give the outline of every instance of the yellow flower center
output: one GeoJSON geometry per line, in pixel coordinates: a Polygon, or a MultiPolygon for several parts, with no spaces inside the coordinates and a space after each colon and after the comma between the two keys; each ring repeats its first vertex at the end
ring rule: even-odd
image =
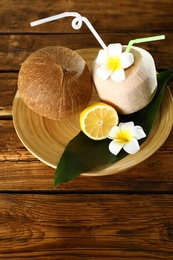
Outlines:
{"type": "Polygon", "coordinates": [[[121,66],[121,62],[119,58],[118,57],[114,57],[113,59],[113,57],[109,57],[107,63],[109,69],[113,71],[119,69],[121,66]]]}
{"type": "Polygon", "coordinates": [[[117,136],[116,134],[115,139],[117,139],[122,142],[126,142],[126,143],[130,141],[131,141],[132,137],[132,135],[130,131],[123,129],[125,130],[118,131],[117,136]]]}

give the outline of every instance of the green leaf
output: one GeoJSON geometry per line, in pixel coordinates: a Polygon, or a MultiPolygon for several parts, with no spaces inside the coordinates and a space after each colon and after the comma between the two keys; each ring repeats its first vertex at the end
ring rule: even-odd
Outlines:
{"type": "MultiPolygon", "coordinates": [[[[111,163],[114,163],[120,160],[128,154],[123,150],[116,156],[111,153],[108,148],[110,142],[109,138],[101,141],[95,141],[88,138],[82,131],[69,142],[61,157],[55,172],[54,181],[54,188],[56,188],[59,184],[70,181],[80,175],[81,173],[86,172],[94,167],[111,163]]],[[[168,70],[158,74],[157,77],[158,86],[157,87],[157,92],[153,100],[143,109],[135,113],[127,115],[119,116],[119,122],[126,122],[133,121],[136,125],[140,125],[144,130],[147,136],[152,128],[158,111],[161,103],[165,88],[169,82],[173,81],[173,70],[168,70]]],[[[140,145],[147,139],[145,138],[140,141],[140,145]]]]}

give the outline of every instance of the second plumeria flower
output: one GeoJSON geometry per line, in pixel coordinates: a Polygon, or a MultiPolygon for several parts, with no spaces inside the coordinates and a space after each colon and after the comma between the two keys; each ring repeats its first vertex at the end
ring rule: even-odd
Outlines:
{"type": "Polygon", "coordinates": [[[108,138],[112,139],[112,140],[109,145],[109,151],[115,155],[116,155],[119,153],[122,148],[128,153],[130,154],[134,154],[139,151],[140,147],[138,141],[139,140],[145,137],[146,137],[146,135],[141,126],[135,126],[133,122],[131,120],[130,122],[122,123],[119,124],[119,126],[114,126],[110,131],[108,138]]]}
{"type": "Polygon", "coordinates": [[[100,50],[96,59],[96,64],[100,65],[97,71],[98,76],[102,79],[106,81],[109,77],[115,82],[120,82],[124,80],[125,78],[125,73],[124,69],[125,69],[131,66],[134,62],[134,57],[132,53],[126,52],[122,52],[122,45],[119,43],[115,43],[117,44],[112,44],[108,45],[107,49],[103,50],[105,49],[100,50]]]}

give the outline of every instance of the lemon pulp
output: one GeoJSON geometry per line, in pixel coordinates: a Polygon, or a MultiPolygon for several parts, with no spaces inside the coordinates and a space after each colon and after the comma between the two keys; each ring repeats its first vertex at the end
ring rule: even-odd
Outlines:
{"type": "Polygon", "coordinates": [[[80,126],[82,131],[90,138],[96,140],[101,140],[107,138],[110,131],[113,126],[118,124],[118,115],[115,109],[111,106],[105,103],[101,102],[98,102],[91,105],[83,110],[80,115],[80,126]]]}

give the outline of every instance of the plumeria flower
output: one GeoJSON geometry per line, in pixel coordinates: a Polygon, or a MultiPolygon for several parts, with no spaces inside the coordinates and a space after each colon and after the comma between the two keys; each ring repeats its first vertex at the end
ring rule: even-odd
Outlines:
{"type": "Polygon", "coordinates": [[[145,137],[146,137],[146,135],[141,126],[135,126],[133,122],[128,122],[126,123],[120,123],[119,126],[112,126],[114,127],[110,130],[108,138],[113,140],[109,143],[109,148],[110,152],[116,155],[119,153],[122,148],[128,153],[130,154],[134,154],[139,151],[140,147],[138,141],[139,140],[145,137]]]}
{"type": "Polygon", "coordinates": [[[97,71],[97,74],[101,79],[106,80],[110,77],[113,81],[118,82],[122,82],[125,78],[125,74],[124,69],[125,69],[129,67],[133,64],[134,60],[133,54],[128,52],[122,52],[122,46],[119,42],[115,44],[109,44],[106,50],[100,50],[96,59],[96,64],[100,65],[97,71]]]}

